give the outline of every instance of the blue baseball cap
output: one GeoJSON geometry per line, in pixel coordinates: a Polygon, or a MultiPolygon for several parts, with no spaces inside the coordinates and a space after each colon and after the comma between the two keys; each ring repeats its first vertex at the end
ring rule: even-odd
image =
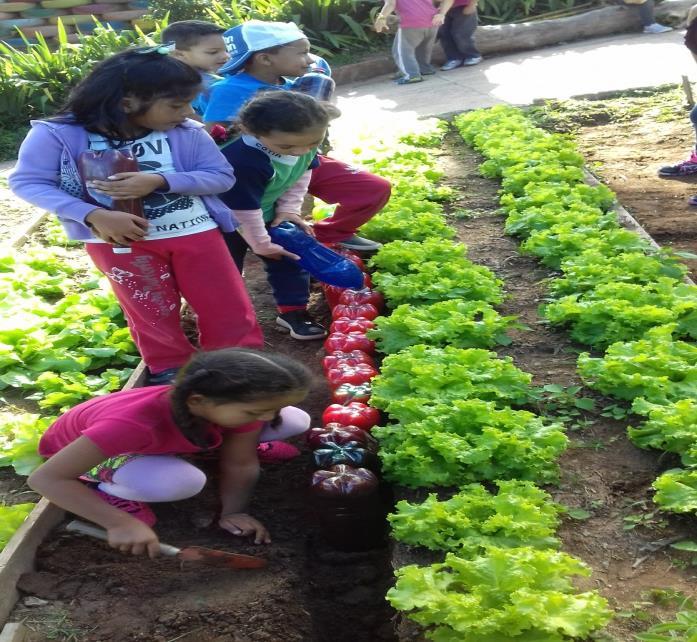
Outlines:
{"type": "Polygon", "coordinates": [[[221,74],[233,74],[239,71],[254,53],[273,47],[288,44],[307,37],[294,22],[267,22],[256,20],[250,20],[234,27],[224,32],[223,36],[230,58],[226,64],[217,71],[221,74]]]}

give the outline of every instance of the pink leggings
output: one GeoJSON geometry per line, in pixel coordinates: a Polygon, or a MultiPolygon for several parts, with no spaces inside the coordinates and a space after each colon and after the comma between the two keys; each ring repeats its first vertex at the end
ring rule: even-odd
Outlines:
{"type": "MultiPolygon", "coordinates": [[[[147,502],[161,502],[182,500],[198,494],[203,488],[206,482],[206,475],[199,469],[186,461],[174,456],[160,455],[145,455],[131,459],[113,473],[112,482],[101,482],[98,487],[101,491],[123,499],[147,502]]],[[[275,428],[265,425],[260,434],[258,441],[283,440],[306,432],[310,425],[310,417],[306,412],[291,406],[280,409],[281,424],[275,428]]]]}
{"type": "Polygon", "coordinates": [[[253,307],[239,272],[231,260],[220,231],[216,229],[192,235],[133,243],[131,254],[114,254],[112,246],[107,244],[87,243],[86,249],[97,268],[106,275],[128,321],[129,329],[141,356],[152,373],[182,366],[195,351],[181,327],[180,318],[181,298],[185,298],[197,315],[200,347],[204,350],[238,346],[259,348],[263,346],[263,337],[255,316],[253,307]]]}

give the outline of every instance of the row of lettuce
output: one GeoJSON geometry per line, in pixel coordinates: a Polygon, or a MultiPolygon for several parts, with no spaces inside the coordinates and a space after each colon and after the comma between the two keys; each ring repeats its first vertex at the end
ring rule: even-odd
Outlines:
{"type": "Polygon", "coordinates": [[[464,114],[455,121],[463,138],[487,158],[481,167],[482,174],[502,180],[501,204],[507,215],[506,231],[522,239],[521,251],[539,258],[543,264],[561,273],[548,282],[549,299],[541,308],[541,315],[552,324],[567,328],[574,341],[590,347],[594,353],[583,352],[578,359],[578,371],[586,385],[625,404],[644,421],[627,431],[633,444],[677,454],[684,467],[667,470],[654,481],[655,501],[662,510],[684,513],[697,512],[697,344],[697,286],[684,281],[686,268],[672,252],[654,247],[649,240],[621,227],[613,210],[614,194],[603,185],[587,185],[581,158],[570,139],[534,128],[520,111],[506,106],[464,114]]]}
{"type": "Polygon", "coordinates": [[[612,615],[605,600],[595,591],[581,592],[574,587],[573,578],[591,573],[585,563],[561,551],[556,532],[562,510],[537,483],[554,483],[559,475],[557,460],[569,443],[561,425],[521,408],[533,405],[534,393],[530,375],[517,368],[509,358],[499,358],[491,349],[511,341],[505,332],[516,324],[515,318],[501,316],[494,307],[503,301],[503,283],[487,268],[470,262],[465,245],[451,241],[454,235],[439,201],[449,195],[447,189],[435,190],[440,174],[435,168],[435,155],[426,148],[441,146],[446,127],[441,122],[431,134],[405,139],[422,149],[391,150],[387,158],[361,160],[392,180],[397,197],[361,231],[385,244],[370,261],[374,286],[384,294],[391,314],[376,319],[376,328],[367,332],[384,356],[379,376],[372,380],[371,404],[383,410],[391,422],[372,431],[379,441],[383,476],[393,483],[416,489],[449,489],[430,493],[424,502],[399,501],[390,519],[393,537],[404,544],[445,552],[445,561],[429,565],[409,565],[396,570],[397,582],[386,596],[393,606],[424,627],[427,638],[439,641],[502,642],[535,638],[550,642],[583,638],[607,623],[612,615]]]}
{"type": "MultiPolygon", "coordinates": [[[[0,467],[12,467],[18,475],[28,475],[41,463],[37,450],[38,439],[57,414],[93,396],[121,389],[139,358],[126,326],[121,310],[104,280],[77,259],[56,222],[48,221],[43,226],[40,236],[28,246],[19,251],[9,247],[0,254],[0,390],[8,408],[0,414],[0,467]]],[[[0,505],[0,551],[33,507],[31,503],[0,505]]]]}

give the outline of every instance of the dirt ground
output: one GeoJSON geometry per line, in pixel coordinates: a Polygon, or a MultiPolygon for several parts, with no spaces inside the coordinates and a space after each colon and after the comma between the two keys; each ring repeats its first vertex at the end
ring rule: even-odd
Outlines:
{"type": "MultiPolygon", "coordinates": [[[[306,453],[289,464],[266,466],[251,510],[270,526],[275,543],[266,549],[234,541],[223,532],[206,526],[215,509],[212,491],[199,500],[157,507],[162,540],[175,544],[200,544],[265,555],[271,564],[264,571],[234,572],[179,566],[175,561],[126,558],[98,544],[58,531],[40,548],[36,572],[23,577],[20,586],[25,595],[12,619],[24,618],[41,636],[84,642],[119,642],[132,639],[153,642],[245,642],[249,640],[327,642],[423,639],[420,631],[392,613],[383,599],[391,580],[391,563],[432,562],[434,557],[400,546],[357,554],[338,553],[329,549],[318,536],[307,491],[310,469],[306,453]]],[[[565,519],[560,532],[564,549],[590,564],[594,574],[583,586],[598,588],[620,615],[596,641],[629,642],[652,621],[676,607],[670,597],[695,594],[695,572],[686,555],[665,547],[665,541],[694,533],[695,519],[666,518],[652,510],[650,484],[659,472],[675,463],[668,458],[634,448],[625,437],[626,423],[613,421],[596,412],[586,415],[586,427],[569,430],[572,446],[562,459],[562,485],[550,490],[558,501],[588,513],[582,520],[565,519]]],[[[578,347],[540,321],[536,308],[545,294],[539,282],[550,274],[533,260],[519,255],[515,241],[503,235],[503,221],[497,212],[497,184],[479,176],[476,165],[482,160],[451,136],[441,158],[449,183],[463,194],[451,210],[469,210],[473,218],[451,220],[474,260],[488,266],[504,279],[509,296],[501,312],[516,315],[531,329],[515,332],[513,344],[499,352],[512,356],[517,366],[533,374],[535,384],[579,384],[574,368],[578,347]]],[[[579,142],[593,167],[659,243],[697,252],[697,235],[690,232],[693,213],[683,202],[691,186],[655,178],[655,167],[682,157],[690,144],[690,129],[681,122],[645,122],[636,120],[582,128],[579,142]]],[[[260,266],[251,263],[246,277],[271,349],[286,351],[319,371],[320,344],[294,342],[273,327],[274,313],[260,266]]],[[[319,378],[306,406],[316,421],[329,398],[319,378]]],[[[313,304],[318,315],[327,313],[318,295],[313,304]]],[[[609,402],[595,396],[601,406],[609,402]]]]}

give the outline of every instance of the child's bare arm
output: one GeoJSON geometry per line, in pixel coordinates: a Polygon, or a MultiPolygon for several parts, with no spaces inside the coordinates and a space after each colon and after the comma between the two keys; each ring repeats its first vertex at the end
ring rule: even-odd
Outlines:
{"type": "Polygon", "coordinates": [[[377,15],[374,22],[375,31],[380,32],[385,31],[388,29],[386,20],[388,16],[392,14],[395,10],[396,6],[396,0],[385,0],[383,6],[381,10],[377,15]]]}
{"type": "Polygon", "coordinates": [[[263,524],[245,512],[246,508],[258,479],[260,470],[257,454],[258,439],[260,430],[241,433],[231,432],[225,435],[221,453],[221,470],[220,495],[222,507],[219,525],[235,535],[244,536],[254,535],[255,543],[270,543],[270,536],[263,524]]]}
{"type": "Polygon", "coordinates": [[[124,512],[104,502],[91,490],[78,480],[79,476],[106,459],[103,452],[87,437],[82,436],[57,453],[35,471],[28,479],[29,486],[52,502],[66,510],[98,524],[107,529],[109,545],[122,551],[137,554],[148,553],[152,558],[159,553],[157,536],[148,526],[124,512]]]}

